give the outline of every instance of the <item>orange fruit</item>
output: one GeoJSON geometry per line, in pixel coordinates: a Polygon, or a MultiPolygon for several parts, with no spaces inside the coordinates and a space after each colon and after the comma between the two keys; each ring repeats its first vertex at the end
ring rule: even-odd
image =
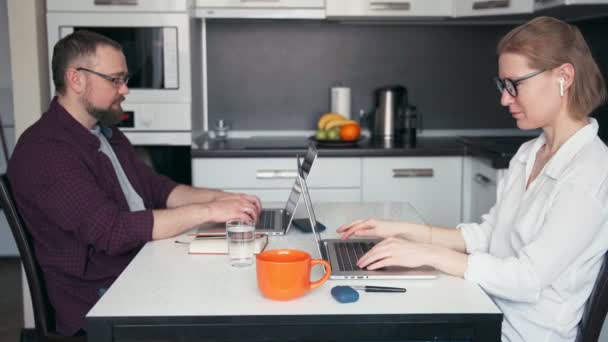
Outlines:
{"type": "Polygon", "coordinates": [[[340,130],[339,134],[341,139],[347,141],[353,141],[357,140],[360,136],[361,131],[361,127],[358,124],[354,123],[348,123],[350,124],[343,125],[340,130]]]}

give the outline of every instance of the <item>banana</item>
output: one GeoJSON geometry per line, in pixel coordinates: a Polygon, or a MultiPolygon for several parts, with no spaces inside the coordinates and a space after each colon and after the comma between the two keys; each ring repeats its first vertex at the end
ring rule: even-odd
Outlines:
{"type": "Polygon", "coordinates": [[[322,115],[318,122],[318,129],[323,131],[325,124],[331,120],[340,119],[345,119],[345,117],[339,114],[335,113],[327,113],[323,115],[322,115]]]}
{"type": "Polygon", "coordinates": [[[353,123],[357,124],[357,122],[353,120],[345,119],[339,119],[335,120],[332,120],[326,123],[324,127],[325,130],[329,130],[335,127],[341,127],[347,124],[353,123]]]}

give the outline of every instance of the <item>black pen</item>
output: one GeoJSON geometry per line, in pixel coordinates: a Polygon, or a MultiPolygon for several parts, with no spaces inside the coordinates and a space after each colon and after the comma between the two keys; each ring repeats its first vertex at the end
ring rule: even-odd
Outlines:
{"type": "Polygon", "coordinates": [[[404,292],[408,291],[405,288],[395,287],[373,286],[351,286],[353,289],[361,291],[370,292],[404,292]]]}

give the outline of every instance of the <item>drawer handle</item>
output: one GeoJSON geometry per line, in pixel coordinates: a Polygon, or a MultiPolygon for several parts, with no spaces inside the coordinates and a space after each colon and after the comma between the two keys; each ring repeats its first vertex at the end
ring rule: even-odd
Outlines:
{"type": "Polygon", "coordinates": [[[510,7],[510,0],[490,0],[488,1],[480,1],[473,3],[473,7],[472,5],[473,10],[495,9],[496,8],[506,8],[510,7]]]}
{"type": "Polygon", "coordinates": [[[268,3],[272,2],[274,3],[282,1],[280,0],[240,0],[241,3],[246,3],[257,2],[268,3]]]}
{"type": "Polygon", "coordinates": [[[371,1],[369,7],[369,9],[373,11],[410,11],[410,2],[401,2],[381,1],[371,1]]]}
{"type": "Polygon", "coordinates": [[[276,170],[257,170],[256,173],[256,178],[259,179],[293,179],[297,177],[297,171],[295,170],[290,169],[284,170],[274,169],[276,170]]]}
{"type": "Polygon", "coordinates": [[[422,177],[433,177],[434,175],[434,169],[429,168],[423,169],[410,168],[406,169],[393,169],[393,178],[401,178],[422,177]]]}
{"type": "Polygon", "coordinates": [[[95,0],[94,3],[96,5],[136,5],[138,4],[138,0],[95,0]]]}
{"type": "Polygon", "coordinates": [[[480,173],[477,173],[473,178],[476,183],[483,185],[489,185],[495,183],[490,178],[480,173]]]}

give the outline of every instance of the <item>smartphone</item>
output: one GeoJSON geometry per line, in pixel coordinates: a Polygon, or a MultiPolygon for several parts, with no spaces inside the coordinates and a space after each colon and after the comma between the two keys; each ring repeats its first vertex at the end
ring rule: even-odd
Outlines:
{"type": "MultiPolygon", "coordinates": [[[[292,222],[295,228],[305,233],[312,233],[312,231],[310,221],[308,218],[300,218],[298,219],[294,219],[292,222]]],[[[320,222],[317,221],[316,226],[315,228],[317,232],[321,232],[325,230],[326,230],[326,226],[320,222]]]]}

